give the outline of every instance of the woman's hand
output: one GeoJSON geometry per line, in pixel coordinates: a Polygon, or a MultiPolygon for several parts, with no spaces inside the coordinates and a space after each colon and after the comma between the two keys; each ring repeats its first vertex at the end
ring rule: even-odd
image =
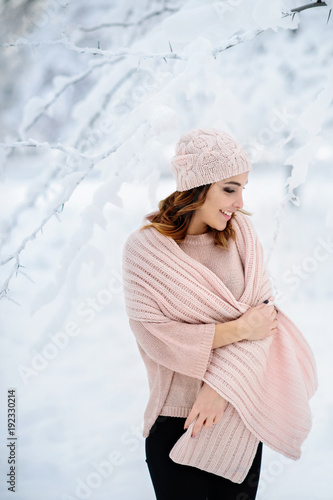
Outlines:
{"type": "Polygon", "coordinates": [[[241,333],[241,338],[245,340],[262,340],[277,332],[277,311],[274,305],[260,304],[249,309],[237,319],[239,329],[241,333]]]}
{"type": "Polygon", "coordinates": [[[184,429],[187,429],[192,422],[197,418],[197,420],[192,431],[192,437],[195,437],[203,425],[208,428],[215,424],[219,423],[223,415],[226,405],[226,400],[207,384],[203,383],[190,413],[185,422],[184,429]]]}

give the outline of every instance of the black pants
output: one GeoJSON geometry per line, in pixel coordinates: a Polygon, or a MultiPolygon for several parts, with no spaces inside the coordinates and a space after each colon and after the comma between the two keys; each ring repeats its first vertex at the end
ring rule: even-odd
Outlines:
{"type": "Polygon", "coordinates": [[[145,442],[146,460],[157,500],[255,500],[260,473],[262,450],[262,443],[260,442],[252,465],[246,478],[242,483],[238,484],[214,474],[189,466],[174,463],[169,456],[171,449],[184,432],[185,418],[159,416],[151,429],[150,433],[145,442]]]}

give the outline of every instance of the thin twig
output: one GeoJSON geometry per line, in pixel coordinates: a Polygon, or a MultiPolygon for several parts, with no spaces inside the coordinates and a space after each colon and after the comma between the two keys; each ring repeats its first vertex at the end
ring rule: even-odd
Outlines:
{"type": "Polygon", "coordinates": [[[166,7],[162,10],[153,12],[145,16],[139,20],[135,22],[119,22],[107,23],[103,23],[99,25],[90,27],[79,27],[78,29],[85,32],[90,32],[105,28],[109,28],[120,27],[127,28],[133,26],[140,26],[150,19],[154,17],[159,16],[167,12],[174,13],[180,9],[166,7]]]}
{"type": "Polygon", "coordinates": [[[327,6],[326,2],[320,1],[320,0],[315,3],[307,4],[306,5],[291,9],[290,11],[293,12],[300,12],[304,10],[312,8],[317,7],[327,6]]]}
{"type": "Polygon", "coordinates": [[[108,59],[118,58],[124,56],[132,56],[141,59],[159,59],[163,58],[174,59],[185,59],[179,54],[174,52],[158,53],[154,53],[131,50],[127,48],[115,50],[113,51],[87,47],[80,47],[65,39],[47,41],[39,42],[30,41],[32,42],[20,41],[0,44],[0,47],[4,47],[6,48],[11,47],[24,46],[31,47],[54,46],[61,45],[68,49],[81,54],[96,55],[102,56],[108,59]]]}
{"type": "Polygon", "coordinates": [[[213,49],[212,52],[213,57],[216,58],[216,55],[221,52],[241,43],[251,40],[257,36],[265,31],[265,30],[258,29],[258,30],[246,32],[240,35],[235,35],[230,38],[225,42],[219,46],[213,49]]]}
{"type": "Polygon", "coordinates": [[[85,79],[96,69],[106,64],[110,64],[112,62],[107,60],[101,61],[92,61],[93,63],[89,68],[80,73],[75,75],[72,77],[68,78],[66,82],[57,90],[45,104],[40,112],[34,116],[32,120],[26,124],[24,128],[21,132],[25,132],[29,130],[39,119],[50,106],[71,86],[83,81],[85,79]]]}

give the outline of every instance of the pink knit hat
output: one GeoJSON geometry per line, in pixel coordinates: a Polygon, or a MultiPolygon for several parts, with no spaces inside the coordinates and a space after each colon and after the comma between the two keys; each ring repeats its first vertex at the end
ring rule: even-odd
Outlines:
{"type": "Polygon", "coordinates": [[[176,153],[171,162],[171,168],[177,183],[177,191],[185,191],[203,185],[212,183],[252,170],[251,162],[245,150],[227,133],[213,128],[205,128],[192,130],[182,135],[177,144],[176,149],[176,153]]]}

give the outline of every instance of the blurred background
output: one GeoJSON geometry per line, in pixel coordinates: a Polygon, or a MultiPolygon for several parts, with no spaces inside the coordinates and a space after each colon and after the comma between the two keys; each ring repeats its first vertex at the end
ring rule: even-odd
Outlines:
{"type": "Polygon", "coordinates": [[[146,371],[129,328],[122,295],[121,256],[125,239],[161,199],[177,189],[169,167],[178,137],[190,128],[219,127],[234,136],[248,152],[254,165],[244,195],[245,208],[253,213],[252,219],[261,240],[278,305],[296,323],[312,347],[318,364],[319,388],[311,403],[314,427],[304,446],[301,460],[293,462],[265,447],[258,500],[332,500],[329,482],[332,460],[333,397],[331,387],[332,320],[333,190],[333,91],[332,0],[298,11],[306,2],[299,0],[227,0],[223,1],[149,0],[130,1],[1,0],[0,5],[0,205],[0,318],[1,385],[0,402],[0,498],[11,498],[8,488],[7,389],[16,389],[16,500],[87,499],[152,500],[154,495],[144,457],[143,414],[149,396],[146,371]]]}

